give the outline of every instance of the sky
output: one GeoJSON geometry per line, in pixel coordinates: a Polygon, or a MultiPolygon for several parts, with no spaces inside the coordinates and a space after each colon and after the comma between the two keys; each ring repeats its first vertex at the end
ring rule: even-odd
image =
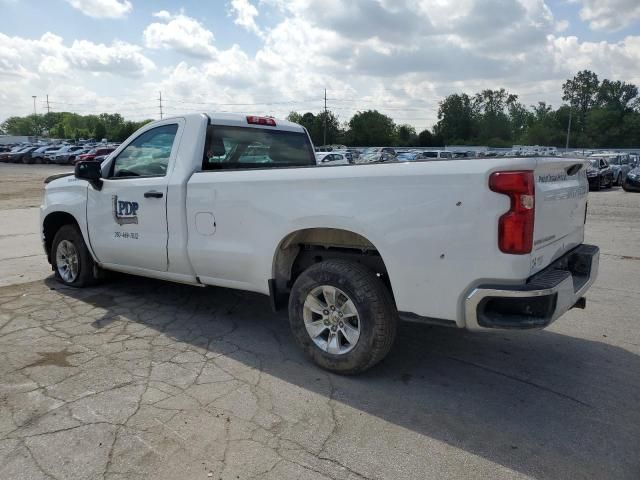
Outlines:
{"type": "Polygon", "coordinates": [[[189,0],[0,0],[0,122],[12,115],[26,115],[34,112],[45,113],[48,105],[51,111],[70,111],[82,114],[119,112],[132,121],[160,117],[160,93],[164,116],[200,111],[226,111],[283,117],[293,110],[319,112],[323,108],[325,88],[328,106],[344,123],[356,112],[374,108],[392,117],[398,124],[409,123],[419,131],[436,124],[438,103],[450,93],[474,93],[486,88],[506,88],[527,106],[543,100],[557,107],[561,102],[561,83],[583,68],[595,71],[600,77],[640,84],[640,0],[189,0]]]}

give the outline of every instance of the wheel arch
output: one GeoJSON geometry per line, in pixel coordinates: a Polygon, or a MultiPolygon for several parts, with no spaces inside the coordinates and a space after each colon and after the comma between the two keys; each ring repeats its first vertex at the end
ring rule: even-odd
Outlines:
{"type": "Polygon", "coordinates": [[[52,245],[56,234],[63,225],[72,225],[76,226],[82,235],[82,231],[79,223],[75,217],[71,214],[63,211],[56,211],[48,214],[43,221],[42,230],[44,246],[48,261],[52,263],[51,255],[52,245]]]}
{"type": "Polygon", "coordinates": [[[278,244],[273,256],[272,275],[274,289],[279,295],[287,294],[298,275],[309,265],[325,260],[339,258],[351,260],[363,264],[373,270],[383,278],[393,298],[393,294],[387,268],[380,252],[373,242],[363,235],[347,229],[324,227],[298,229],[287,234],[278,244]]]}

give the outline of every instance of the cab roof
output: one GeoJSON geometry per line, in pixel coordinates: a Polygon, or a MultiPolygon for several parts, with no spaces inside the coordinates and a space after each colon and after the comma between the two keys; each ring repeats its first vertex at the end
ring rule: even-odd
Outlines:
{"type": "Polygon", "coordinates": [[[211,124],[216,125],[258,128],[270,130],[281,130],[305,133],[305,129],[298,124],[281,119],[251,114],[225,113],[215,112],[203,112],[199,113],[191,113],[183,115],[174,115],[173,118],[187,118],[200,117],[204,115],[209,118],[211,124]],[[248,122],[247,117],[255,117],[271,118],[277,123],[275,127],[271,126],[251,124],[248,122]]]}

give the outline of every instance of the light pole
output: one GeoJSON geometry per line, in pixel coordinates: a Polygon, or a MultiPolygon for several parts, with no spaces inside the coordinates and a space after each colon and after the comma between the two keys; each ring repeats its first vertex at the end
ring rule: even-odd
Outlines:
{"type": "Polygon", "coordinates": [[[570,108],[568,125],[567,132],[566,142],[565,153],[568,151],[569,147],[570,136],[572,117],[572,106],[570,103],[569,108],[570,108]]]}
{"type": "Polygon", "coordinates": [[[34,115],[36,115],[36,96],[34,95],[32,96],[33,100],[34,115]]]}

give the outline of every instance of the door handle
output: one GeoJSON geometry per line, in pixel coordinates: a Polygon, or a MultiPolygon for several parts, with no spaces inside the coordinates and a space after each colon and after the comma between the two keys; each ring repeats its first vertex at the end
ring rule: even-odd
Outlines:
{"type": "Polygon", "coordinates": [[[144,198],[161,198],[163,197],[163,193],[161,192],[153,191],[149,191],[144,193],[144,198]]]}

